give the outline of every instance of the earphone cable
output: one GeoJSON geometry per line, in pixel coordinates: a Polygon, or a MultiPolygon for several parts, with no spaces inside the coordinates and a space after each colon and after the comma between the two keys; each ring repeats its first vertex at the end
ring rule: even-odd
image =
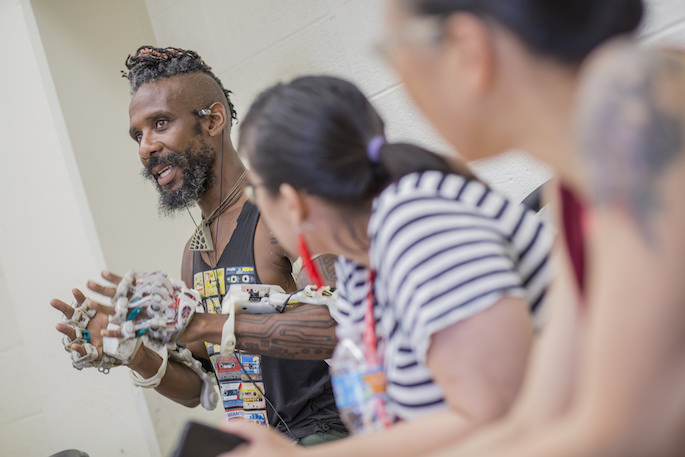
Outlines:
{"type": "MultiPolygon", "coordinates": [[[[221,199],[223,192],[223,177],[224,155],[224,133],[222,130],[222,137],[221,160],[220,190],[219,197],[221,199]]],[[[215,248],[213,251],[214,262],[213,263],[213,268],[216,268],[217,264],[217,258],[216,251],[218,247],[219,230],[219,226],[221,214],[220,212],[217,218],[216,233],[215,237],[216,237],[214,244],[215,248]]]]}
{"type": "Polygon", "coordinates": [[[287,423],[278,411],[252,377],[249,372],[245,370],[241,361],[239,353],[235,350],[234,355],[235,355],[242,372],[246,374],[250,381],[259,392],[276,414],[280,421],[285,427],[288,433],[295,442],[299,443],[299,439],[295,437],[287,423]]]}

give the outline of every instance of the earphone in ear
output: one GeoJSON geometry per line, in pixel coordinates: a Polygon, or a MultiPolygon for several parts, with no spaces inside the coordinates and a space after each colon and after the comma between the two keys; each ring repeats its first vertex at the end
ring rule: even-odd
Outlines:
{"type": "Polygon", "coordinates": [[[198,116],[201,117],[205,117],[210,115],[211,114],[211,110],[209,108],[205,108],[198,111],[198,116]]]}

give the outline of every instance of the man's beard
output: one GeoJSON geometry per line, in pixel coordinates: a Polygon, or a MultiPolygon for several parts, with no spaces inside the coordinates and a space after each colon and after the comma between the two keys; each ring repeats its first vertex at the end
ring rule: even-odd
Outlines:
{"type": "Polygon", "coordinates": [[[216,150],[201,140],[198,148],[189,147],[184,154],[171,152],[161,157],[155,156],[151,157],[141,172],[143,177],[155,183],[159,192],[159,214],[166,216],[171,216],[175,213],[191,206],[204,196],[215,180],[213,171],[216,154],[216,150]],[[173,182],[163,186],[158,185],[157,178],[151,170],[161,165],[174,165],[182,174],[182,184],[178,189],[168,190],[173,182]]]}

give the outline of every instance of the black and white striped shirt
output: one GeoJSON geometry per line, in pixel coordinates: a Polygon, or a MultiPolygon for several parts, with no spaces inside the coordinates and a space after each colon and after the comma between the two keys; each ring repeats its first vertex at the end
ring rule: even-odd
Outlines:
{"type": "MultiPolygon", "coordinates": [[[[388,411],[395,420],[405,420],[445,407],[442,391],[434,381],[425,363],[430,341],[432,335],[492,305],[505,295],[525,298],[535,313],[539,308],[550,278],[548,257],[553,243],[553,232],[534,213],[478,182],[466,180],[460,176],[431,171],[408,175],[386,189],[375,201],[368,228],[370,240],[370,261],[377,274],[374,286],[376,330],[379,343],[379,355],[385,366],[387,381],[388,411]]],[[[368,270],[340,256],[336,266],[340,298],[337,309],[331,311],[338,324],[338,336],[362,334],[367,288],[368,270]]]]}

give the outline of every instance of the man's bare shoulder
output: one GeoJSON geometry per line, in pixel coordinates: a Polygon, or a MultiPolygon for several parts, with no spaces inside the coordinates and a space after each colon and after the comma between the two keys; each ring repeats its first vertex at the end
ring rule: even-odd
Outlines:
{"type": "Polygon", "coordinates": [[[255,232],[254,249],[254,254],[255,264],[260,281],[265,284],[275,284],[280,285],[287,291],[291,291],[295,290],[295,283],[292,274],[292,262],[288,255],[273,234],[266,223],[263,218],[259,218],[255,232]]]}

